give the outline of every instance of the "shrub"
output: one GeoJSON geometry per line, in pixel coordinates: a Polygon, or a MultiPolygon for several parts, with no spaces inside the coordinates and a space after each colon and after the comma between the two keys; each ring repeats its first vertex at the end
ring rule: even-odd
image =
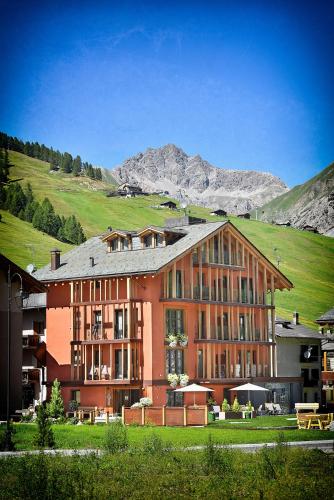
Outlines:
{"type": "Polygon", "coordinates": [[[35,444],[40,448],[48,447],[52,448],[55,447],[55,442],[53,433],[47,411],[43,404],[37,407],[37,417],[36,421],[37,423],[37,434],[35,437],[35,444]]]}
{"type": "Polygon", "coordinates": [[[119,452],[124,451],[128,448],[128,440],[127,429],[121,422],[117,421],[110,424],[106,427],[106,431],[104,441],[104,448],[107,453],[115,453],[119,452]]]}
{"type": "Polygon", "coordinates": [[[60,383],[56,378],[53,383],[51,394],[50,402],[47,405],[47,411],[50,417],[55,418],[63,417],[64,415],[64,404],[61,392],[61,388],[60,383]]]}
{"type": "Polygon", "coordinates": [[[236,396],[232,405],[232,411],[237,412],[241,411],[240,410],[240,405],[238,400],[236,396]]]}
{"type": "Polygon", "coordinates": [[[15,445],[13,441],[12,436],[15,432],[12,424],[11,423],[9,429],[5,428],[3,429],[5,430],[0,430],[0,451],[14,451],[15,449],[15,445]]]}
{"type": "Polygon", "coordinates": [[[70,400],[68,404],[68,407],[69,411],[73,412],[78,410],[79,404],[76,400],[70,400]]]}
{"type": "Polygon", "coordinates": [[[154,433],[153,433],[144,438],[143,445],[143,450],[145,453],[152,454],[156,454],[158,455],[170,450],[171,449],[171,445],[169,443],[165,443],[162,439],[161,437],[154,433]]]}
{"type": "Polygon", "coordinates": [[[223,401],[222,406],[222,411],[225,412],[229,411],[230,409],[230,405],[228,403],[226,397],[223,401]]]}

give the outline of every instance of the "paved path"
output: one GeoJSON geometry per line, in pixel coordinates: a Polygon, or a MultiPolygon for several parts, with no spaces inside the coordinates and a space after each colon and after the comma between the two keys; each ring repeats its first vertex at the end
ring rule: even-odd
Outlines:
{"type": "MultiPolygon", "coordinates": [[[[76,450],[70,449],[42,450],[21,451],[11,452],[0,452],[0,458],[11,457],[19,457],[28,454],[35,455],[41,453],[51,455],[74,456],[74,455],[81,456],[92,454],[103,455],[104,451],[97,449],[82,449],[76,450]]],[[[334,440],[313,440],[311,441],[303,441],[287,442],[286,445],[293,447],[301,447],[305,449],[319,449],[328,453],[334,453],[334,440]]],[[[268,447],[271,448],[277,446],[277,443],[256,443],[252,444],[240,444],[216,445],[217,448],[237,449],[246,452],[255,452],[264,447],[268,447]]],[[[205,449],[205,445],[201,445],[199,446],[195,446],[173,449],[179,451],[199,451],[205,449]]]]}

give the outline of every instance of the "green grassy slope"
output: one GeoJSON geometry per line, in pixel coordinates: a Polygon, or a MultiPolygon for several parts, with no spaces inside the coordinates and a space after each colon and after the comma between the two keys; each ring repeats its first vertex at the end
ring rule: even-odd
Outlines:
{"type": "Polygon", "coordinates": [[[311,199],[318,196],[318,187],[323,184],[325,185],[327,180],[333,179],[334,175],[334,162],[318,174],[303,184],[296,186],[286,193],[272,200],[259,209],[259,213],[264,211],[266,215],[280,210],[285,211],[293,207],[296,202],[309,193],[313,192],[311,199]]]}
{"type": "Polygon", "coordinates": [[[21,220],[5,211],[1,210],[2,220],[0,224],[0,252],[19,265],[24,269],[30,263],[34,263],[38,268],[50,261],[49,260],[50,250],[54,248],[58,248],[64,252],[70,250],[74,246],[63,243],[33,228],[32,224],[21,220]]]}
{"type": "MultiPolygon", "coordinates": [[[[333,306],[334,288],[334,239],[315,234],[303,232],[292,228],[284,228],[252,220],[251,221],[230,217],[231,221],[275,264],[275,247],[282,260],[279,268],[296,286],[292,291],[277,292],[276,297],[277,311],[280,316],[291,317],[293,310],[299,310],[303,322],[314,328],[313,320],[333,306]]],[[[30,182],[38,199],[48,196],[60,214],[68,215],[74,213],[80,221],[88,237],[104,231],[110,225],[116,228],[133,229],[142,227],[147,224],[162,225],[166,217],[179,216],[181,212],[152,208],[163,201],[161,197],[153,196],[126,199],[120,198],[107,198],[103,190],[107,185],[85,179],[80,179],[62,174],[49,174],[48,164],[17,153],[10,153],[10,159],[15,165],[11,170],[11,177],[24,177],[23,185],[26,180],[30,182]]],[[[32,260],[30,248],[20,245],[18,249],[14,242],[20,240],[21,235],[26,233],[28,241],[36,242],[39,253],[34,263],[41,265],[49,262],[49,249],[56,246],[66,249],[61,243],[46,236],[50,242],[41,243],[41,233],[34,230],[32,226],[2,212],[10,222],[10,226],[0,225],[0,247],[3,253],[19,264],[24,266],[32,260]]],[[[212,220],[220,220],[214,216],[210,216],[207,208],[191,206],[190,214],[212,220]]]]}

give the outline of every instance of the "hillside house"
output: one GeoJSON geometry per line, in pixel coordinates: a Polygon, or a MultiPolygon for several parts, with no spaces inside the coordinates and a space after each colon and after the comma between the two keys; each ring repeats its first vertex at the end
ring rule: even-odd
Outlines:
{"type": "Polygon", "coordinates": [[[210,212],[210,215],[213,215],[221,217],[225,217],[227,216],[227,212],[221,209],[217,209],[217,210],[210,212]]]}
{"type": "Polygon", "coordinates": [[[166,208],[174,210],[176,210],[177,206],[175,202],[169,201],[168,201],[161,203],[159,206],[162,208],[166,208]]]}
{"type": "MultiPolygon", "coordinates": [[[[205,223],[190,216],[167,220],[164,227],[149,226],[137,232],[112,230],[102,235],[94,237],[61,257],[59,250],[52,253],[51,264],[36,272],[36,276],[47,285],[47,378],[49,386],[56,377],[61,381],[65,402],[76,398],[82,406],[97,406],[107,408],[113,412],[120,412],[122,404],[128,406],[143,396],[151,397],[155,405],[180,405],[192,403],[192,396],[175,393],[168,380],[168,375],[188,374],[190,382],[197,382],[215,389],[214,397],[220,404],[224,397],[230,398],[229,388],[247,381],[263,384],[278,381],[275,349],[275,290],[290,289],[293,285],[234,225],[227,221],[205,223]]],[[[198,395],[197,403],[205,402],[204,395],[198,395]]]]}
{"type": "Polygon", "coordinates": [[[324,401],[327,407],[334,410],[334,308],[332,308],[317,319],[316,322],[319,325],[323,340],[322,341],[322,374],[321,376],[323,385],[324,397],[324,401]]]}
{"type": "Polygon", "coordinates": [[[275,331],[276,337],[277,376],[281,379],[280,382],[271,385],[271,390],[277,394],[273,399],[277,399],[277,403],[284,403],[292,408],[295,402],[321,402],[321,347],[322,335],[317,332],[306,327],[299,322],[299,317],[298,313],[294,313],[292,322],[284,319],[277,318],[275,331]]]}
{"type": "Polygon", "coordinates": [[[251,217],[250,213],[245,213],[241,214],[238,214],[237,217],[240,218],[246,219],[250,219],[251,217]]]}
{"type": "Polygon", "coordinates": [[[133,197],[143,195],[147,195],[147,193],[143,192],[142,188],[138,186],[131,185],[127,183],[124,183],[117,187],[117,195],[120,196],[129,197],[133,197]]]}

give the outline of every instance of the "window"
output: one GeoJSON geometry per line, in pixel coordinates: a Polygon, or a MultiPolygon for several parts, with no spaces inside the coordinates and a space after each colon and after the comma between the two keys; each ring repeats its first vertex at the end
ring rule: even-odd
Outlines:
{"type": "Polygon", "coordinates": [[[100,325],[102,322],[102,314],[101,310],[95,310],[97,311],[93,311],[94,319],[94,323],[95,325],[98,324],[100,325]]]}
{"type": "Polygon", "coordinates": [[[184,351],[180,349],[167,349],[166,352],[166,372],[167,374],[172,373],[180,374],[184,373],[184,351]]]}
{"type": "Polygon", "coordinates": [[[116,309],[115,312],[115,338],[118,339],[127,338],[127,310],[125,309],[116,309]]]}
{"type": "Polygon", "coordinates": [[[205,243],[203,245],[202,243],[201,249],[202,263],[206,263],[207,261],[207,247],[205,243]]]}
{"type": "Polygon", "coordinates": [[[224,264],[229,264],[229,257],[228,244],[226,243],[224,243],[224,264]]]}
{"type": "Polygon", "coordinates": [[[117,251],[118,249],[118,238],[115,238],[111,240],[110,245],[111,251],[117,251]]]}
{"type": "Polygon", "coordinates": [[[81,399],[80,394],[80,390],[72,390],[71,393],[71,399],[75,401],[80,405],[81,399]]]}
{"type": "Polygon", "coordinates": [[[127,377],[128,368],[127,357],[127,349],[123,349],[123,364],[122,361],[122,350],[120,349],[116,349],[115,352],[115,378],[118,379],[123,379],[127,377]]]}
{"type": "Polygon", "coordinates": [[[160,234],[157,234],[156,237],[156,246],[160,247],[163,246],[164,246],[164,236],[160,234]]]}
{"type": "Polygon", "coordinates": [[[197,355],[197,373],[199,378],[204,378],[203,369],[203,350],[198,350],[197,355]]]}
{"type": "Polygon", "coordinates": [[[240,340],[245,340],[246,336],[245,320],[245,316],[244,314],[240,314],[239,316],[239,320],[240,336],[240,340]]]}
{"type": "Polygon", "coordinates": [[[181,392],[176,392],[172,390],[167,390],[167,400],[166,405],[169,407],[182,407],[184,404],[184,394],[181,392]]]}
{"type": "Polygon", "coordinates": [[[153,235],[151,234],[147,234],[149,235],[144,236],[143,240],[143,244],[144,248],[151,248],[153,245],[153,235]]]}
{"type": "Polygon", "coordinates": [[[192,257],[193,263],[194,265],[198,264],[199,261],[198,256],[198,248],[195,248],[193,251],[192,257]]]}
{"type": "Polygon", "coordinates": [[[223,278],[223,301],[226,302],[228,301],[227,284],[227,278],[225,275],[223,278]]]}
{"type": "Polygon", "coordinates": [[[206,312],[204,311],[200,311],[200,315],[199,330],[199,338],[204,339],[206,338],[206,312]]]}
{"type": "Polygon", "coordinates": [[[180,333],[184,333],[184,312],[183,310],[175,309],[167,309],[166,312],[166,322],[167,334],[179,332],[180,333]]]}
{"type": "Polygon", "coordinates": [[[224,340],[228,340],[229,336],[228,331],[228,313],[223,313],[223,324],[224,340]]]}
{"type": "Polygon", "coordinates": [[[181,298],[182,296],[182,271],[180,270],[176,270],[176,296],[177,298],[181,298]]]}
{"type": "Polygon", "coordinates": [[[96,349],[94,351],[94,365],[95,367],[99,366],[100,357],[99,356],[99,351],[100,350],[96,349]]]}
{"type": "Polygon", "coordinates": [[[243,303],[247,303],[247,278],[241,278],[241,302],[243,303]]]}

